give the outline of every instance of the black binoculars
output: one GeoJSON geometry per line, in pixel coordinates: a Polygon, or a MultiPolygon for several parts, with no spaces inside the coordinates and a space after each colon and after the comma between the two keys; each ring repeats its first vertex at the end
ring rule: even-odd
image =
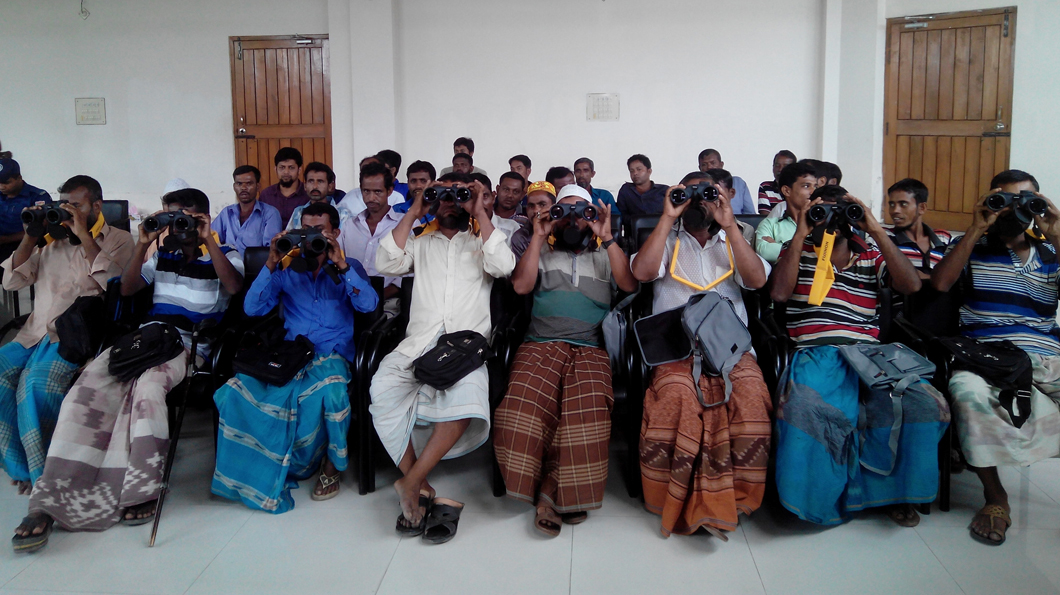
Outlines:
{"type": "Polygon", "coordinates": [[[1018,210],[1022,210],[1029,216],[1044,216],[1048,210],[1048,202],[1028,190],[1024,190],[1019,193],[998,192],[988,196],[985,201],[985,205],[992,211],[997,212],[1011,206],[1018,210]]]}
{"type": "Polygon", "coordinates": [[[289,253],[296,247],[300,248],[303,256],[311,257],[326,253],[328,246],[328,241],[319,230],[310,228],[311,229],[299,229],[293,230],[280,237],[277,241],[277,250],[283,254],[289,253]]]}
{"type": "Polygon", "coordinates": [[[849,223],[856,223],[864,220],[864,209],[856,203],[844,201],[840,201],[835,203],[823,203],[812,206],[807,213],[807,219],[811,224],[816,225],[828,219],[830,215],[836,218],[843,220],[849,223]]]}
{"type": "Polygon", "coordinates": [[[719,196],[717,188],[711,183],[705,182],[689,186],[683,189],[675,189],[670,194],[670,201],[674,206],[678,206],[690,201],[705,201],[712,202],[717,201],[719,196]]]}
{"type": "MultiPolygon", "coordinates": [[[[27,226],[36,224],[41,225],[46,223],[56,225],[72,219],[72,214],[56,205],[50,205],[37,209],[26,209],[21,212],[21,222],[27,226]]],[[[65,201],[58,204],[65,204],[65,201]]]]}
{"type": "Polygon", "coordinates": [[[583,219],[590,222],[595,222],[598,218],[598,213],[595,207],[583,201],[575,204],[569,204],[563,203],[552,206],[549,211],[550,216],[552,220],[558,220],[569,216],[573,213],[574,217],[578,219],[583,219]]]}
{"type": "Polygon", "coordinates": [[[194,218],[181,212],[171,211],[147,217],[142,224],[145,230],[150,233],[154,233],[163,229],[169,227],[175,232],[186,232],[197,228],[197,223],[194,218]]]}
{"type": "Polygon", "coordinates": [[[470,190],[465,187],[429,187],[424,190],[423,198],[426,203],[433,203],[440,200],[453,200],[458,203],[465,203],[471,200],[472,196],[470,190]]]}

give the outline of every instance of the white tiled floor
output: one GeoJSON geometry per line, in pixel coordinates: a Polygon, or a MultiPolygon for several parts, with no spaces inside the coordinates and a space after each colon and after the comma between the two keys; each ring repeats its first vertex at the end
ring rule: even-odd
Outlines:
{"type": "MultiPolygon", "coordinates": [[[[8,546],[0,547],[0,595],[56,593],[172,594],[417,593],[504,594],[687,593],[931,593],[1060,593],[1060,460],[1051,460],[1023,470],[1007,469],[1001,474],[1012,498],[1014,524],[1003,547],[984,546],[968,538],[967,524],[981,501],[977,479],[967,472],[953,477],[953,509],[945,514],[936,509],[914,529],[901,529],[879,514],[866,514],[840,527],[823,528],[801,522],[783,511],[765,508],[743,522],[726,544],[705,534],[665,539],[658,534],[658,519],[627,497],[617,463],[623,452],[614,452],[605,506],[578,527],[565,526],[557,539],[543,538],[531,528],[531,508],[490,494],[486,450],[441,465],[433,481],[440,493],[467,503],[456,540],[432,547],[417,539],[399,539],[392,528],[399,509],[389,485],[398,475],[389,465],[380,470],[377,493],[359,497],[355,481],[345,474],[341,496],[324,503],[310,501],[308,481],[296,495],[297,508],[281,516],[267,515],[209,495],[212,449],[208,417],[194,414],[186,425],[157,547],[147,549],[150,527],[115,527],[103,533],[54,533],[48,548],[37,554],[16,556],[8,546]]],[[[26,499],[16,495],[5,479],[0,489],[0,528],[13,529],[25,512],[26,499]]]]}

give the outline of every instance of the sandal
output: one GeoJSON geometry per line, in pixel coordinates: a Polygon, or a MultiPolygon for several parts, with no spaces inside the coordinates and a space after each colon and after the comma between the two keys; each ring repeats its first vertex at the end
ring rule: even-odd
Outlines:
{"type": "Polygon", "coordinates": [[[430,492],[421,489],[417,506],[424,509],[425,511],[418,524],[412,525],[402,511],[397,518],[396,527],[396,531],[400,534],[407,536],[417,536],[423,533],[426,526],[427,518],[432,508],[433,496],[430,492]]]}
{"type": "Polygon", "coordinates": [[[157,504],[157,500],[153,500],[148,502],[133,506],[127,508],[123,514],[120,523],[126,526],[137,526],[149,523],[153,521],[155,511],[157,504]],[[151,514],[144,516],[140,516],[142,512],[148,511],[149,509],[151,514]],[[130,513],[134,514],[132,518],[127,518],[130,513]]]}
{"type": "Polygon", "coordinates": [[[998,546],[1004,543],[1006,539],[1006,532],[1012,523],[1009,513],[1002,506],[994,504],[988,504],[981,509],[973,518],[973,523],[970,527],[972,538],[979,542],[994,546],[998,546]],[[976,532],[974,528],[974,520],[982,516],[987,517],[990,522],[988,534],[984,535],[976,532]],[[1000,536],[1000,540],[994,540],[990,538],[990,534],[996,534],[1000,536]],[[999,527],[997,521],[1001,521],[1004,525],[999,527]]]}
{"type": "Polygon", "coordinates": [[[559,535],[562,527],[560,516],[550,506],[545,505],[537,507],[534,523],[534,528],[549,537],[555,537],[559,535]]]}
{"type": "MultiPolygon", "coordinates": [[[[327,489],[334,485],[341,487],[340,480],[341,472],[337,472],[333,475],[329,476],[324,473],[322,464],[321,471],[318,476],[318,482],[322,491],[327,489]]],[[[311,493],[311,499],[315,501],[325,501],[336,497],[341,489],[336,489],[330,492],[324,492],[319,495],[315,489],[311,493]]]]}
{"type": "Polygon", "coordinates": [[[588,511],[577,511],[579,512],[567,513],[560,515],[563,523],[570,525],[577,525],[586,521],[588,517],[588,511]]]}
{"type": "Polygon", "coordinates": [[[904,527],[914,527],[918,525],[920,521],[919,515],[911,504],[899,504],[887,507],[886,514],[898,525],[904,527]]]}
{"type": "Polygon", "coordinates": [[[32,530],[40,525],[43,518],[43,531],[37,535],[30,534],[25,536],[13,535],[12,540],[13,548],[16,553],[32,553],[41,549],[47,545],[54,522],[53,517],[43,514],[25,516],[19,527],[26,526],[32,530]]]}
{"type": "Polygon", "coordinates": [[[426,517],[426,522],[422,538],[429,543],[436,544],[446,543],[455,537],[460,516],[465,504],[450,499],[442,498],[435,498],[430,512],[426,517]]]}

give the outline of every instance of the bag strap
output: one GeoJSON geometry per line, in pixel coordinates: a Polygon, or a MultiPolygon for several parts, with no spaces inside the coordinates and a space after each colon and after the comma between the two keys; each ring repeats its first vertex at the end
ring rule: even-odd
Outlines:
{"type": "MultiPolygon", "coordinates": [[[[889,449],[891,453],[890,464],[887,469],[878,468],[869,464],[862,458],[860,463],[865,469],[884,476],[889,476],[893,471],[896,461],[898,446],[903,418],[903,411],[902,398],[909,387],[921,382],[920,375],[910,374],[898,381],[890,392],[890,397],[892,404],[893,419],[888,442],[889,449]]],[[[864,431],[867,426],[867,416],[865,406],[859,405],[859,431],[862,447],[866,441],[864,431]]]]}
{"type": "Polygon", "coordinates": [[[612,311],[620,311],[628,307],[641,292],[641,287],[638,285],[637,289],[624,298],[615,305],[612,311]]]}

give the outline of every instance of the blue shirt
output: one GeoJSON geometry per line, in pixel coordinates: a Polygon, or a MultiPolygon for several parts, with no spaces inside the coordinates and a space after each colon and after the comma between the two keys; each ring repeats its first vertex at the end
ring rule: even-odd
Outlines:
{"type": "Polygon", "coordinates": [[[252,212],[245,222],[240,223],[240,207],[238,203],[226,206],[212,223],[212,229],[218,233],[220,243],[234,246],[242,255],[248,247],[260,247],[269,246],[272,238],[283,229],[281,215],[278,209],[270,205],[257,201],[252,212]]]}
{"type": "Polygon", "coordinates": [[[407,198],[409,187],[407,183],[403,183],[395,181],[393,188],[393,190],[399,193],[403,196],[407,198]]]}
{"type": "Polygon", "coordinates": [[[356,347],[354,340],[354,311],[367,312],[375,309],[379,300],[362,265],[352,258],[347,258],[348,270],[340,278],[342,282],[337,284],[320,269],[314,278],[313,273],[297,273],[289,269],[272,272],[265,266],[248,291],[244,303],[245,312],[250,316],[262,316],[272,310],[283,294],[283,313],[287,339],[292,340],[299,335],[304,335],[314,344],[317,354],[326,355],[333,351],[354,362],[356,347]]]}
{"type": "Polygon", "coordinates": [[[607,190],[596,188],[591,188],[591,195],[594,201],[601,204],[611,205],[611,214],[613,217],[622,216],[613,195],[607,190]]]}
{"type": "Polygon", "coordinates": [[[732,210],[734,214],[758,214],[758,208],[756,199],[751,194],[746,182],[741,178],[737,176],[732,176],[732,189],[736,192],[731,202],[732,210]]]}
{"type": "Polygon", "coordinates": [[[24,182],[21,192],[13,198],[0,194],[0,235],[9,235],[24,231],[23,225],[21,221],[21,210],[34,205],[37,201],[42,201],[47,204],[53,203],[48,193],[41,189],[24,182]]]}

